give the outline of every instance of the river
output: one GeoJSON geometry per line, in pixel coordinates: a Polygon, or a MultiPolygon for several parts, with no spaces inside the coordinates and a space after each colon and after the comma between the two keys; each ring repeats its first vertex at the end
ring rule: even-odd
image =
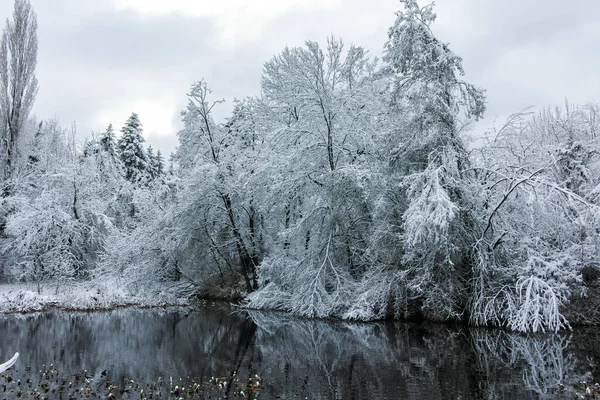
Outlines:
{"type": "Polygon", "coordinates": [[[70,313],[57,311],[30,315],[0,316],[1,357],[8,359],[16,351],[20,352],[19,361],[9,373],[11,379],[30,380],[28,385],[39,386],[49,368],[56,369],[50,381],[64,385],[79,379],[77,374],[84,371],[91,383],[106,379],[120,387],[132,381],[141,387],[157,380],[164,385],[171,382],[225,382],[229,385],[210,398],[240,398],[242,391],[247,398],[268,399],[502,399],[572,398],[575,392],[583,393],[585,389],[579,381],[596,382],[600,379],[600,337],[595,329],[577,329],[557,335],[552,334],[523,336],[493,329],[476,329],[435,324],[387,323],[351,323],[296,319],[280,313],[236,311],[224,304],[193,308],[139,310],[125,309],[100,313],[70,313]],[[244,389],[249,378],[255,380],[253,393],[244,389]]]}

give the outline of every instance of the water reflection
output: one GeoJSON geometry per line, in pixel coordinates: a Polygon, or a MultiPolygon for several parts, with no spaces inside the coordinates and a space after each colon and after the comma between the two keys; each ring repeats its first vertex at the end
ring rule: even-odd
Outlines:
{"type": "MultiPolygon", "coordinates": [[[[86,370],[97,379],[105,371],[113,383],[132,379],[139,383],[154,381],[159,377],[192,378],[206,383],[213,376],[225,378],[233,388],[235,379],[243,381],[257,373],[263,377],[264,388],[258,399],[433,399],[572,398],[574,391],[582,392],[579,381],[596,382],[599,378],[600,338],[594,329],[583,329],[562,335],[522,336],[496,330],[469,329],[439,325],[393,323],[355,324],[300,320],[278,313],[234,312],[224,305],[198,309],[156,310],[120,310],[108,313],[80,314],[56,312],[26,316],[8,316],[0,318],[0,333],[2,340],[0,359],[5,359],[16,351],[21,352],[15,374],[32,374],[53,362],[64,375],[86,370]],[[566,385],[566,393],[561,391],[560,384],[566,385]],[[25,366],[31,366],[31,372],[25,372],[25,366]]],[[[221,393],[226,397],[235,398],[232,389],[221,393]]]]}

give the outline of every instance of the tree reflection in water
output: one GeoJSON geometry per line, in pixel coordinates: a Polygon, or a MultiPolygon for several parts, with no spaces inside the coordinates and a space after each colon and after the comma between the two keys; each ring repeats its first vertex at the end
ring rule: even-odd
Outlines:
{"type": "Polygon", "coordinates": [[[142,310],[131,309],[89,314],[56,312],[25,316],[7,316],[0,318],[0,334],[3,338],[2,357],[6,358],[18,351],[22,354],[13,369],[15,375],[24,379],[52,363],[66,376],[85,370],[97,380],[105,370],[109,379],[116,384],[132,379],[137,382],[154,382],[161,376],[163,381],[193,379],[198,382],[209,382],[214,376],[228,383],[221,394],[234,399],[237,387],[258,374],[263,378],[263,389],[258,398],[362,399],[481,398],[561,398],[581,389],[578,381],[594,382],[599,378],[600,340],[593,330],[581,329],[562,335],[522,336],[501,331],[430,324],[386,323],[359,324],[298,319],[279,313],[234,311],[226,305],[196,309],[142,310]],[[566,394],[561,391],[560,384],[566,385],[566,394]]]}

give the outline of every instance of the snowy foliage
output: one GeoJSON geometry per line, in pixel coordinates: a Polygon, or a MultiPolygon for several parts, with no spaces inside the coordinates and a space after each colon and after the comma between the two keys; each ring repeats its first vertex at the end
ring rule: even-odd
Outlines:
{"type": "Polygon", "coordinates": [[[362,48],[351,45],[346,52],[341,40],[330,38],[324,52],[316,42],[307,41],[304,48],[288,48],[265,64],[263,80],[264,103],[259,110],[261,119],[268,121],[269,153],[274,183],[266,200],[270,218],[278,234],[270,236],[269,254],[260,267],[261,280],[268,285],[249,298],[248,307],[262,307],[273,291],[287,293],[282,299],[273,299],[284,308],[302,315],[319,317],[343,314],[351,301],[353,288],[368,266],[364,254],[370,227],[369,198],[373,189],[369,162],[374,156],[377,131],[375,127],[378,101],[374,97],[378,83],[374,73],[375,63],[362,48]]]}
{"type": "Polygon", "coordinates": [[[20,172],[19,179],[13,185],[13,195],[4,200],[4,206],[8,213],[5,232],[11,240],[5,242],[2,249],[9,262],[4,274],[12,280],[34,280],[38,282],[49,279],[84,277],[93,265],[94,253],[102,248],[102,234],[111,229],[112,224],[105,214],[101,200],[102,184],[89,175],[94,171],[89,164],[82,164],[67,146],[65,133],[58,126],[50,124],[40,134],[31,152],[29,167],[20,172]]]}
{"type": "Polygon", "coordinates": [[[143,146],[144,140],[142,136],[142,128],[137,113],[132,113],[121,130],[122,134],[118,142],[119,153],[125,172],[125,178],[131,182],[135,183],[140,182],[148,177],[150,166],[146,152],[143,146]]]}
{"type": "Polygon", "coordinates": [[[264,64],[261,96],[234,100],[231,115],[219,124],[212,113],[224,100],[214,99],[204,79],[190,85],[177,148],[166,169],[161,152],[145,146],[140,121],[135,112],[127,119],[118,140],[112,127],[80,146],[55,122],[22,121],[14,146],[0,211],[2,260],[5,280],[36,282],[40,292],[44,283],[106,277],[120,282],[133,296],[165,286],[182,295],[244,300],[248,308],[284,310],[301,316],[353,319],[415,318],[464,320],[476,325],[493,325],[524,332],[556,331],[569,326],[565,312],[574,298],[581,300],[595,287],[600,263],[599,244],[600,158],[597,141],[600,128],[599,105],[574,105],[511,116],[500,130],[490,132],[483,144],[469,152],[462,135],[472,121],[482,117],[486,107],[484,91],[465,81],[462,60],[433,34],[433,3],[422,8],[413,0],[404,0],[389,33],[381,63],[362,48],[330,36],[324,47],[311,39],[302,46],[285,48],[264,64]]]}
{"type": "Polygon", "coordinates": [[[8,180],[11,176],[14,168],[14,162],[19,152],[19,141],[27,124],[29,115],[36,97],[38,88],[36,73],[38,44],[37,37],[37,17],[28,0],[15,0],[12,20],[8,19],[0,41],[0,138],[2,150],[3,172],[3,177],[8,180]]]}
{"type": "Polygon", "coordinates": [[[222,100],[212,100],[208,84],[203,80],[191,86],[182,124],[168,203],[150,199],[156,187],[135,191],[133,203],[141,210],[132,229],[114,237],[104,265],[116,265],[129,276],[162,281],[186,279],[205,293],[207,287],[226,287],[246,293],[247,307],[277,309],[312,317],[337,317],[362,320],[421,316],[434,319],[467,319],[478,325],[499,325],[521,331],[557,330],[569,325],[561,313],[573,294],[583,293],[581,270],[598,266],[595,229],[597,192],[595,148],[583,132],[595,132],[596,126],[581,126],[585,114],[589,124],[595,123],[592,106],[581,113],[571,106],[564,112],[545,112],[533,118],[510,122],[492,142],[469,154],[461,136],[471,120],[481,118],[485,109],[484,91],[463,80],[462,60],[430,30],[435,18],[431,4],[421,8],[413,1],[407,0],[392,26],[381,66],[361,48],[353,45],[346,50],[341,40],[329,37],[325,49],[313,41],[284,50],[266,63],[262,80],[262,97],[235,101],[231,117],[222,124],[215,123],[211,112],[222,100]]]}
{"type": "Polygon", "coordinates": [[[533,116],[516,114],[497,132],[492,132],[489,143],[481,149],[476,159],[487,205],[487,222],[481,240],[503,265],[497,268],[495,280],[486,285],[505,285],[500,294],[506,304],[505,309],[511,328],[521,330],[557,330],[566,325],[562,310],[572,296],[583,296],[586,288],[582,284],[582,270],[593,270],[599,266],[597,241],[598,219],[598,200],[594,192],[597,186],[599,159],[593,143],[596,139],[598,109],[595,105],[575,106],[566,104],[564,109],[545,110],[533,116]]]}

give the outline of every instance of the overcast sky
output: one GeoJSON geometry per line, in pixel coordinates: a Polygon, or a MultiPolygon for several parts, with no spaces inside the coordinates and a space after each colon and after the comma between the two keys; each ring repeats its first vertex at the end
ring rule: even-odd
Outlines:
{"type": "MultiPolygon", "coordinates": [[[[168,154],[177,144],[175,133],[180,127],[179,112],[185,105],[187,90],[192,82],[205,78],[212,88],[215,98],[225,98],[228,102],[215,112],[218,122],[228,115],[232,98],[259,94],[262,64],[286,46],[300,46],[308,38],[324,43],[327,36],[333,33],[348,43],[364,46],[375,56],[381,56],[388,29],[395,19],[394,12],[401,7],[397,0],[37,0],[30,0],[38,16],[39,30],[38,76],[40,89],[34,110],[39,119],[58,118],[66,127],[75,121],[80,137],[102,131],[111,122],[118,130],[131,112],[137,112],[144,126],[146,141],[168,154]]],[[[496,117],[503,118],[526,107],[562,104],[566,97],[572,102],[600,101],[600,0],[438,0],[435,9],[438,16],[434,31],[441,40],[449,43],[454,52],[463,57],[467,81],[487,89],[488,117],[473,129],[480,132],[490,127],[496,117]]],[[[0,0],[0,18],[8,17],[12,11],[12,0],[0,0]]]]}

